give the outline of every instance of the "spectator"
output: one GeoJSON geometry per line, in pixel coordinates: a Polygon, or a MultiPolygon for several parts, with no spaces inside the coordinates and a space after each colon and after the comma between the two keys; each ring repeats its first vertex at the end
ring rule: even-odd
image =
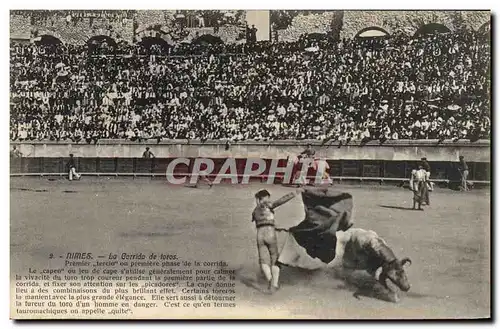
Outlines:
{"type": "Polygon", "coordinates": [[[13,148],[10,152],[10,158],[20,158],[24,155],[17,149],[17,146],[13,146],[13,148]]]}
{"type": "Polygon", "coordinates": [[[196,16],[198,23],[198,27],[200,28],[204,28],[205,26],[205,24],[204,19],[202,15],[198,15],[196,16]]]}
{"type": "Polygon", "coordinates": [[[306,148],[302,153],[301,151],[300,156],[305,156],[307,158],[313,158],[315,154],[315,152],[312,148],[311,144],[307,144],[306,148]]]}
{"type": "Polygon", "coordinates": [[[257,31],[258,29],[254,26],[256,25],[252,25],[252,28],[251,28],[249,33],[250,39],[249,38],[250,43],[256,43],[257,41],[257,36],[256,38],[257,31]]]}

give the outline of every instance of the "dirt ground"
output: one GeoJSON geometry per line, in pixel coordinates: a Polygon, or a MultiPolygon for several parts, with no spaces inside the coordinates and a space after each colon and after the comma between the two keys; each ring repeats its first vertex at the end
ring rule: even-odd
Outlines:
{"type": "MultiPolygon", "coordinates": [[[[412,288],[408,293],[401,293],[401,302],[394,304],[367,297],[354,298],[352,287],[337,279],[327,269],[310,272],[289,268],[282,269],[281,289],[271,296],[262,293],[259,288],[257,254],[255,243],[255,229],[251,222],[251,214],[254,204],[253,194],[264,184],[238,185],[218,185],[210,189],[203,187],[198,189],[167,185],[164,181],[147,179],[87,178],[74,183],[60,178],[52,182],[46,178],[11,178],[10,222],[11,226],[11,275],[28,272],[28,268],[51,268],[49,253],[64,254],[69,251],[101,253],[118,252],[156,252],[175,253],[185,260],[225,260],[237,273],[237,293],[238,307],[233,310],[219,310],[215,313],[189,312],[177,316],[268,318],[382,319],[419,318],[471,318],[490,317],[490,190],[478,190],[465,193],[440,189],[431,194],[432,205],[422,212],[409,210],[412,192],[399,188],[338,185],[337,189],[353,194],[355,226],[376,231],[391,246],[398,257],[410,257],[414,263],[406,269],[412,288]]],[[[303,219],[303,205],[298,197],[277,210],[277,220],[282,227],[292,227],[303,219]]],[[[291,188],[275,185],[264,185],[275,198],[289,192],[291,188]]],[[[177,317],[167,312],[157,313],[157,317],[177,317]]]]}

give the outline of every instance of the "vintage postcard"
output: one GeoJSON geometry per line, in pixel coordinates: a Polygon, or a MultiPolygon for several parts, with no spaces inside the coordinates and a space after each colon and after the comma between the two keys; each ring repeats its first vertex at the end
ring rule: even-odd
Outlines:
{"type": "Polygon", "coordinates": [[[249,10],[20,10],[10,12],[10,319],[491,319],[490,147],[491,129],[491,11],[249,10]]]}

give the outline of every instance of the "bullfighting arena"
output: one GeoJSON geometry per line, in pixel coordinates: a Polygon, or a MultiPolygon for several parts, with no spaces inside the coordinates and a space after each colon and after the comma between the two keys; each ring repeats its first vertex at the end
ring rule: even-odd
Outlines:
{"type": "MultiPolygon", "coordinates": [[[[275,295],[265,295],[259,287],[257,250],[255,243],[255,228],[250,216],[254,206],[254,193],[261,188],[268,188],[274,200],[291,191],[289,187],[259,184],[203,186],[199,189],[168,185],[161,179],[84,178],[80,181],[70,182],[62,178],[13,178],[11,180],[10,208],[11,214],[11,274],[25,272],[28,267],[47,267],[47,254],[74,251],[99,253],[120,252],[161,252],[176,253],[183,259],[225,261],[236,271],[238,307],[261,318],[311,318],[338,319],[381,318],[385,319],[416,318],[477,318],[490,316],[490,195],[487,189],[463,193],[439,188],[430,194],[432,203],[424,212],[411,210],[411,192],[404,188],[372,186],[336,185],[338,189],[352,194],[354,202],[353,226],[376,231],[388,244],[398,257],[411,257],[412,265],[406,269],[412,287],[408,293],[400,292],[401,300],[396,304],[364,296],[353,298],[355,281],[347,283],[339,279],[329,270],[308,271],[284,267],[281,277],[281,288],[275,295]]],[[[298,224],[304,217],[302,201],[297,198],[277,209],[276,216],[279,227],[288,227],[298,224]]],[[[244,317],[236,311],[228,316],[244,317]]]]}

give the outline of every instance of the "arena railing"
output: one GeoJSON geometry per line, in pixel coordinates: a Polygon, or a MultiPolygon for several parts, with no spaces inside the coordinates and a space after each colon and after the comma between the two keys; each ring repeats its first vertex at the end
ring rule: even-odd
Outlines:
{"type": "MultiPolygon", "coordinates": [[[[397,161],[377,160],[327,160],[330,167],[329,174],[333,181],[350,181],[406,184],[409,180],[411,170],[418,166],[418,161],[410,160],[397,161]]],[[[120,158],[75,158],[76,170],[84,176],[145,177],[157,178],[166,177],[168,164],[176,158],[155,158],[151,159],[137,158],[120,158]]],[[[23,176],[67,176],[66,165],[69,159],[65,157],[49,158],[25,158],[12,158],[10,164],[10,177],[23,176]]],[[[451,184],[460,182],[461,178],[458,169],[458,163],[446,161],[430,161],[431,170],[431,181],[436,183],[451,184]]],[[[480,162],[468,162],[470,168],[468,180],[473,183],[484,185],[490,185],[490,163],[480,162]]],[[[270,177],[269,170],[272,159],[264,159],[266,163],[266,169],[262,174],[248,177],[254,180],[265,181],[270,179],[277,183],[281,182],[283,177],[282,173],[270,177]]],[[[190,166],[181,164],[176,166],[173,175],[177,177],[191,177],[194,172],[193,168],[194,158],[190,158],[190,166]]],[[[236,158],[236,164],[237,174],[225,176],[230,177],[236,176],[239,182],[245,177],[244,170],[247,158],[236,158]]],[[[207,176],[214,178],[227,158],[212,158],[215,164],[213,173],[207,176]]],[[[287,159],[279,159],[278,166],[283,168],[287,166],[287,159]]],[[[309,172],[309,179],[315,180],[314,173],[309,172]]]]}

